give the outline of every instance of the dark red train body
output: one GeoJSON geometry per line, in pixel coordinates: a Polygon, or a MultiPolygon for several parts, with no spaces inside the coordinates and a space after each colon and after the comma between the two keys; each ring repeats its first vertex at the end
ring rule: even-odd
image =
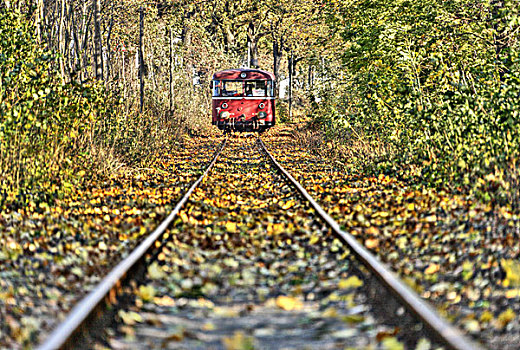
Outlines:
{"type": "Polygon", "coordinates": [[[211,85],[212,89],[212,124],[217,126],[220,130],[229,131],[254,131],[263,132],[268,128],[274,126],[275,122],[274,76],[272,73],[256,69],[231,69],[218,72],[214,74],[211,85]]]}

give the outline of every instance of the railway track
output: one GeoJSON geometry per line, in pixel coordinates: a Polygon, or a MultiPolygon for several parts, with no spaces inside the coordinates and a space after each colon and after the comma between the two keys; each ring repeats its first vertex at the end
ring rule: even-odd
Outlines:
{"type": "MultiPolygon", "coordinates": [[[[354,271],[365,271],[378,281],[364,284],[382,286],[398,302],[391,312],[406,310],[406,314],[419,324],[418,331],[406,341],[410,344],[417,343],[419,337],[427,337],[437,344],[453,349],[480,349],[478,345],[467,339],[457,330],[438,316],[436,312],[407,287],[329,216],[267,150],[261,139],[254,141],[248,138],[235,140],[225,159],[218,161],[227,146],[224,140],[208,166],[158,228],[118,265],[72,310],[66,319],[38,348],[49,349],[76,347],[80,338],[87,342],[100,341],[96,334],[102,324],[113,324],[113,318],[123,322],[109,329],[107,342],[111,347],[134,348],[145,346],[163,346],[172,341],[181,347],[193,347],[210,344],[217,347],[218,342],[255,342],[239,331],[244,322],[259,332],[253,332],[261,341],[260,347],[275,348],[285,339],[292,346],[308,345],[324,348],[343,341],[351,345],[354,337],[360,346],[370,343],[369,335],[358,333],[356,339],[352,328],[344,329],[344,319],[356,323],[361,312],[365,320],[371,314],[363,308],[364,303],[370,304],[370,296],[351,293],[351,289],[362,284],[354,271]],[[290,337],[264,325],[274,321],[281,328],[293,327],[297,321],[308,333],[290,337]],[[294,255],[310,261],[304,266],[276,264],[294,255]],[[301,324],[302,314],[316,324],[316,310],[322,310],[324,305],[328,307],[319,315],[319,329],[301,324]],[[147,323],[136,333],[127,327],[136,323],[147,323]],[[216,334],[217,338],[194,332],[198,328],[216,334]],[[314,273],[319,277],[318,281],[305,282],[308,275],[314,273]],[[234,336],[223,337],[215,328],[220,327],[234,336]],[[207,317],[208,309],[218,310],[217,317],[207,317]],[[317,332],[326,333],[317,339],[307,337],[317,332]],[[225,261],[223,268],[214,268],[216,261],[225,261]],[[240,322],[229,321],[229,316],[242,317],[240,322]],[[217,176],[228,183],[211,183],[217,176]],[[281,221],[274,215],[265,214],[271,212],[284,216],[281,221]],[[109,304],[112,312],[102,317],[109,304]],[[146,343],[148,338],[155,338],[158,342],[146,343]],[[283,275],[286,280],[278,278],[276,274],[283,275]],[[241,204],[250,209],[241,210],[241,204]],[[214,177],[205,179],[210,172],[214,177]],[[233,277],[224,281],[222,276],[233,277]],[[329,333],[323,331],[324,323],[329,333]],[[361,262],[362,268],[354,267],[361,262]],[[172,315],[171,308],[178,310],[172,315]],[[234,171],[227,174],[228,167],[234,171]],[[260,278],[255,274],[265,274],[260,278]]],[[[378,330],[377,335],[399,334],[399,330],[374,321],[370,327],[378,330]]],[[[372,295],[389,295],[378,290],[372,295]]]]}

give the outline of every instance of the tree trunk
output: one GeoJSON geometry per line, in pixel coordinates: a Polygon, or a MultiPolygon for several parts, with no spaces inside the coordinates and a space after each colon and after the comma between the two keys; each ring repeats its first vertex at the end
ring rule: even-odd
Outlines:
{"type": "Polygon", "coordinates": [[[277,40],[273,40],[273,73],[275,76],[275,97],[279,97],[279,75],[280,61],[281,63],[283,45],[280,45],[277,40]]]}
{"type": "Polygon", "coordinates": [[[111,9],[111,14],[107,37],[106,47],[107,47],[106,72],[106,80],[109,81],[111,73],[112,67],[111,68],[112,61],[111,38],[112,30],[114,22],[114,4],[113,2],[111,9]]]}
{"type": "Polygon", "coordinates": [[[37,0],[36,21],[36,36],[38,41],[41,45],[43,39],[43,35],[42,31],[44,15],[44,1],[42,0],[37,0]]]}
{"type": "Polygon", "coordinates": [[[143,45],[144,23],[144,11],[142,7],[139,10],[140,16],[140,20],[139,43],[138,53],[139,57],[139,70],[140,90],[140,112],[143,113],[144,103],[144,66],[143,45]]]}
{"type": "Polygon", "coordinates": [[[95,75],[96,79],[101,80],[103,79],[103,68],[102,47],[100,21],[101,13],[100,15],[101,7],[100,0],[93,0],[94,8],[94,59],[95,75]]]}
{"type": "Polygon", "coordinates": [[[59,65],[60,71],[62,78],[66,79],[65,64],[65,57],[66,53],[65,52],[66,48],[65,31],[65,0],[61,0],[60,7],[58,35],[58,52],[60,53],[59,60],[59,65]]]}
{"type": "Polygon", "coordinates": [[[122,67],[121,65],[122,70],[123,86],[123,98],[126,99],[127,93],[126,71],[126,56],[125,51],[123,51],[121,52],[122,62],[122,67]]]}
{"type": "Polygon", "coordinates": [[[308,70],[307,87],[307,89],[310,93],[313,89],[313,66],[310,64],[309,63],[308,70]]]}
{"type": "Polygon", "coordinates": [[[290,55],[288,59],[288,72],[289,76],[288,93],[288,101],[289,107],[288,105],[289,113],[289,120],[292,120],[292,110],[293,94],[293,90],[292,86],[293,84],[294,64],[294,57],[293,52],[291,49],[290,55]]]}
{"type": "Polygon", "coordinates": [[[174,109],[174,85],[173,81],[174,63],[174,58],[173,60],[174,52],[174,37],[172,28],[170,28],[169,31],[170,56],[169,59],[169,111],[169,115],[171,119],[173,117],[174,109]]]}
{"type": "Polygon", "coordinates": [[[254,68],[258,68],[258,61],[257,57],[258,53],[258,48],[257,39],[255,33],[254,23],[250,21],[248,28],[248,34],[247,32],[249,55],[249,61],[248,63],[249,67],[254,68]]]}
{"type": "MultiPolygon", "coordinates": [[[[78,72],[80,72],[82,67],[81,54],[80,47],[80,43],[78,35],[78,30],[80,30],[76,24],[75,19],[73,7],[73,3],[71,3],[69,11],[71,15],[71,24],[73,28],[72,31],[72,35],[74,43],[75,58],[75,62],[73,66],[74,67],[71,71],[71,79],[74,80],[78,78],[78,72]]],[[[81,81],[81,76],[79,76],[79,80],[81,81]]]]}
{"type": "Polygon", "coordinates": [[[89,63],[87,52],[88,52],[87,47],[89,41],[90,23],[93,15],[93,11],[88,12],[87,2],[83,2],[82,20],[83,18],[82,25],[82,30],[84,33],[81,49],[82,64],[81,65],[81,80],[83,81],[88,78],[88,73],[86,69],[89,63]]]}

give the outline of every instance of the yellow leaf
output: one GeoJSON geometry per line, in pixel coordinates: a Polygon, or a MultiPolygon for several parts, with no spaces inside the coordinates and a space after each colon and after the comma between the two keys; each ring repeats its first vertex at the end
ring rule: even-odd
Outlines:
{"type": "Polygon", "coordinates": [[[344,280],[340,280],[338,284],[338,288],[343,289],[355,288],[363,286],[363,281],[361,280],[356,276],[352,276],[344,280]]]}
{"type": "Polygon", "coordinates": [[[440,266],[439,265],[435,263],[431,263],[425,270],[424,273],[427,274],[433,274],[439,271],[440,270],[440,266]]]}
{"type": "Polygon", "coordinates": [[[137,322],[142,322],[143,320],[141,315],[135,312],[131,311],[127,312],[123,310],[119,310],[118,314],[122,321],[127,325],[133,325],[137,322]]]}
{"type": "Polygon", "coordinates": [[[324,311],[321,316],[327,318],[333,318],[338,316],[337,310],[333,307],[330,307],[325,310],[324,311]]]}
{"type": "Polygon", "coordinates": [[[481,328],[479,323],[478,321],[473,319],[468,319],[470,320],[465,320],[463,323],[464,329],[471,333],[475,333],[480,332],[481,328]]]}
{"type": "Polygon", "coordinates": [[[175,300],[170,297],[166,295],[162,297],[155,297],[153,301],[156,305],[169,307],[174,306],[175,306],[175,300]]]}
{"type": "Polygon", "coordinates": [[[254,338],[249,336],[244,335],[244,333],[240,331],[236,331],[232,337],[223,337],[222,342],[226,350],[245,350],[254,349],[254,338]]]}
{"type": "Polygon", "coordinates": [[[512,298],[516,298],[520,297],[520,289],[509,289],[511,290],[507,290],[505,293],[506,298],[510,299],[512,298]]]}
{"type": "Polygon", "coordinates": [[[287,201],[282,207],[282,209],[286,210],[294,206],[295,205],[295,201],[291,199],[292,200],[287,201]]]}
{"type": "Polygon", "coordinates": [[[202,330],[207,331],[214,331],[216,328],[214,324],[210,322],[205,323],[202,327],[202,330]]]}
{"type": "Polygon", "coordinates": [[[153,286],[151,285],[146,285],[148,286],[141,285],[139,288],[137,295],[144,301],[151,301],[154,299],[156,292],[153,286]]]}
{"type": "Polygon", "coordinates": [[[284,224],[282,223],[275,223],[273,226],[273,234],[277,235],[278,234],[282,233],[284,230],[284,224]]]}
{"type": "Polygon", "coordinates": [[[319,241],[319,237],[314,235],[312,236],[311,237],[309,241],[309,244],[313,245],[319,241]]]}
{"type": "Polygon", "coordinates": [[[368,249],[372,249],[378,247],[379,243],[379,240],[374,238],[370,238],[366,240],[365,241],[365,245],[368,249]]]}
{"type": "Polygon", "coordinates": [[[436,222],[437,220],[437,219],[436,215],[431,215],[425,218],[426,223],[427,222],[430,223],[436,222]]]}
{"type": "Polygon", "coordinates": [[[493,319],[493,315],[492,313],[488,311],[484,311],[481,315],[480,318],[480,322],[484,323],[488,323],[489,322],[493,319]]]}
{"type": "Polygon", "coordinates": [[[157,262],[153,262],[148,268],[148,276],[152,279],[161,279],[166,277],[166,275],[164,271],[162,269],[157,262]]]}
{"type": "Polygon", "coordinates": [[[496,176],[493,174],[489,174],[484,177],[488,182],[492,182],[497,180],[496,176]]]}
{"type": "Polygon", "coordinates": [[[366,233],[373,235],[379,235],[380,232],[379,231],[375,226],[370,226],[366,231],[366,233]]]}
{"type": "Polygon", "coordinates": [[[348,315],[344,316],[341,318],[343,322],[351,324],[359,323],[364,321],[365,319],[366,318],[362,315],[358,314],[351,314],[353,315],[348,315]]]}
{"type": "Polygon", "coordinates": [[[239,311],[235,309],[236,308],[221,306],[223,307],[214,307],[213,310],[213,314],[216,316],[220,317],[231,318],[238,317],[239,315],[239,311]]]}
{"type": "Polygon", "coordinates": [[[502,327],[506,325],[514,319],[515,319],[516,315],[514,311],[510,308],[508,308],[508,309],[501,313],[497,318],[497,319],[502,327]]]}
{"type": "Polygon", "coordinates": [[[299,300],[295,298],[287,296],[278,296],[276,300],[276,305],[280,308],[284,310],[290,311],[295,310],[299,310],[303,308],[303,303],[299,300]]]}
{"type": "Polygon", "coordinates": [[[225,226],[227,231],[231,233],[236,233],[237,229],[237,227],[236,223],[232,222],[227,222],[225,226]]]}
{"type": "Polygon", "coordinates": [[[520,287],[520,262],[510,259],[502,259],[500,263],[502,267],[506,274],[506,279],[508,283],[504,283],[509,286],[516,287],[520,287]]]}
{"type": "Polygon", "coordinates": [[[185,223],[189,221],[188,215],[183,211],[180,214],[180,216],[181,220],[185,223]]]}
{"type": "Polygon", "coordinates": [[[382,340],[383,349],[388,350],[404,350],[404,345],[400,342],[394,337],[387,337],[382,340]]]}

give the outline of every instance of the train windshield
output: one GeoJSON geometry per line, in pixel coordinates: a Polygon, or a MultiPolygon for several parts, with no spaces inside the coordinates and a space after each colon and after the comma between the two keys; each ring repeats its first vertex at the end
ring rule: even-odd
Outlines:
{"type": "Polygon", "coordinates": [[[273,85],[272,81],[260,80],[232,81],[233,80],[213,80],[213,97],[273,97],[273,85]]]}

